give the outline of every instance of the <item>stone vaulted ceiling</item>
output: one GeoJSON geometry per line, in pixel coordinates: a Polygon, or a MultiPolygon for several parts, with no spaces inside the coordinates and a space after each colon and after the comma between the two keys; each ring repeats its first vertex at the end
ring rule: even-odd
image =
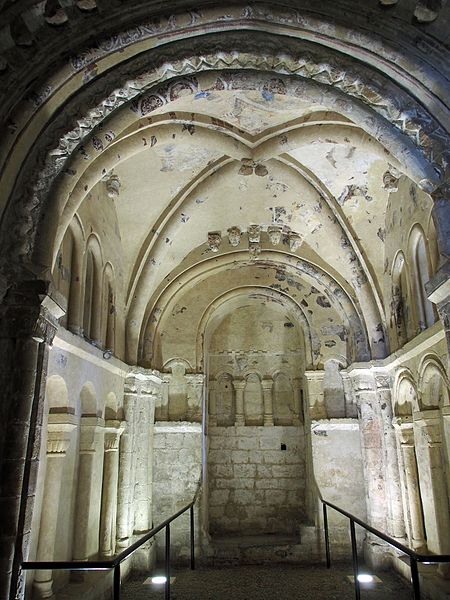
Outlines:
{"type": "MultiPolygon", "coordinates": [[[[84,10],[84,24],[96,30],[98,13],[106,15],[103,3],[77,3],[66,10],[57,33],[71,51],[79,50],[42,86],[29,93],[23,106],[10,112],[2,158],[6,176],[1,201],[6,208],[10,193],[29,221],[10,244],[23,266],[32,262],[44,271],[53,267],[71,221],[99,198],[107,198],[107,181],[113,178],[120,192],[109,200],[109,220],[114,219],[119,248],[116,275],[121,290],[127,360],[162,368],[184,345],[183,354],[192,369],[201,368],[202,339],[213,321],[255,298],[277,306],[300,322],[309,366],[319,365],[329,356],[345,356],[347,361],[384,357],[388,352],[388,299],[385,293],[385,278],[391,258],[386,251],[386,215],[412,191],[429,213],[429,193],[442,181],[448,161],[445,131],[445,77],[428,66],[424,44],[413,59],[401,48],[409,32],[395,40],[396,20],[405,20],[410,3],[389,14],[373,3],[374,24],[363,24],[350,2],[339,26],[331,23],[337,8],[326,2],[321,18],[311,6],[271,8],[264,4],[222,6],[209,4],[202,8],[158,16],[133,30],[115,2],[97,40],[79,52],[83,34],[80,26],[71,42],[65,40],[78,9],[84,10]],[[37,220],[19,198],[26,197],[36,206],[46,207],[37,220]],[[384,13],[386,44],[370,30],[378,25],[384,13]],[[122,18],[121,34],[111,35],[114,14],[122,18]],[[233,241],[228,232],[238,227],[241,236],[233,241]],[[24,168],[17,174],[16,165],[28,155],[24,168]],[[35,147],[29,142],[44,130],[35,147]],[[434,121],[424,110],[433,107],[434,121]],[[349,30],[354,16],[355,30],[349,30]]],[[[50,49],[50,39],[37,27],[28,46],[10,24],[9,35],[25,52],[40,39],[50,49]]],[[[37,17],[51,25],[48,14],[23,3],[37,17]]],[[[19,13],[19,1],[6,7],[11,19],[19,13]]],[[[430,42],[417,19],[404,27],[415,28],[430,42]]],[[[130,2],[136,20],[144,7],[130,2]]],[[[4,42],[4,57],[12,56],[11,46],[4,42]]],[[[7,75],[9,61],[2,63],[7,75]]]]}

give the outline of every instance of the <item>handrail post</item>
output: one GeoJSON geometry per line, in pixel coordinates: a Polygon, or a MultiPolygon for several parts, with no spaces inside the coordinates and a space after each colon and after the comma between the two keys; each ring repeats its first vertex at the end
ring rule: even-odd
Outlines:
{"type": "Polygon", "coordinates": [[[355,599],[360,600],[360,585],[358,577],[358,564],[357,547],[355,529],[355,525],[354,521],[350,518],[350,523],[351,541],[352,549],[353,569],[354,573],[355,593],[355,599]]]}
{"type": "Polygon", "coordinates": [[[120,600],[121,577],[121,567],[119,562],[114,568],[113,575],[113,600],[120,600]]]}
{"type": "Polygon", "coordinates": [[[322,503],[323,511],[324,530],[325,540],[326,560],[327,568],[329,569],[331,565],[329,534],[328,523],[327,508],[326,504],[324,502],[322,503]]]}
{"type": "Polygon", "coordinates": [[[193,504],[190,508],[190,530],[191,536],[190,534],[191,552],[191,570],[195,570],[195,547],[194,518],[194,507],[193,504]]]}
{"type": "Polygon", "coordinates": [[[165,587],[165,600],[170,600],[170,523],[168,523],[165,528],[165,574],[166,578],[165,587]]]}
{"type": "Polygon", "coordinates": [[[413,589],[413,600],[420,600],[421,596],[420,587],[420,582],[419,577],[417,560],[411,556],[410,558],[411,578],[413,589]]]}

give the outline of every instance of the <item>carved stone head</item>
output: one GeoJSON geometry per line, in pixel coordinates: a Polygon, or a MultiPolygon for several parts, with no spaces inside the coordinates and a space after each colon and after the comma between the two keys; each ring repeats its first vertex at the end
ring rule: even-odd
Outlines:
{"type": "Polygon", "coordinates": [[[384,173],[383,178],[383,187],[386,191],[391,192],[397,192],[398,190],[398,185],[399,177],[390,170],[388,170],[384,173]]]}
{"type": "Polygon", "coordinates": [[[273,225],[268,227],[268,236],[270,240],[270,241],[273,245],[277,245],[280,243],[282,234],[282,227],[273,225]]]}
{"type": "Polygon", "coordinates": [[[228,238],[230,245],[235,247],[239,245],[241,237],[241,231],[239,227],[235,226],[234,226],[228,229],[228,238]]]}
{"type": "Polygon", "coordinates": [[[248,230],[247,230],[249,242],[252,242],[259,243],[260,239],[261,228],[260,225],[257,225],[253,224],[248,226],[248,230]]]}
{"type": "Polygon", "coordinates": [[[114,174],[112,174],[105,180],[107,192],[109,198],[114,198],[119,196],[121,184],[119,177],[114,174]]]}
{"type": "Polygon", "coordinates": [[[257,242],[249,242],[249,251],[251,259],[256,259],[261,252],[261,245],[257,242]]]}
{"type": "Polygon", "coordinates": [[[208,245],[209,249],[213,252],[218,252],[222,240],[221,233],[219,232],[208,232],[208,245]]]}
{"type": "Polygon", "coordinates": [[[288,237],[290,250],[294,252],[299,248],[302,242],[302,237],[298,234],[294,232],[290,232],[288,237]]]}

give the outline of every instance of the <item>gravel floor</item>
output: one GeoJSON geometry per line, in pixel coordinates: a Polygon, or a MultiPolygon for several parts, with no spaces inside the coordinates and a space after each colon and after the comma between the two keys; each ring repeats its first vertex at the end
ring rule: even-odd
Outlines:
{"type": "MultiPolygon", "coordinates": [[[[224,568],[174,571],[175,580],[171,587],[171,600],[291,600],[295,599],[310,600],[354,600],[354,587],[347,579],[347,575],[352,574],[351,566],[336,565],[329,571],[324,567],[309,567],[285,565],[247,566],[224,568]]],[[[411,600],[411,593],[408,584],[393,572],[383,572],[379,574],[382,583],[361,586],[361,600],[378,599],[411,600]]],[[[125,583],[120,600],[164,599],[164,586],[144,585],[142,580],[125,583]]]]}

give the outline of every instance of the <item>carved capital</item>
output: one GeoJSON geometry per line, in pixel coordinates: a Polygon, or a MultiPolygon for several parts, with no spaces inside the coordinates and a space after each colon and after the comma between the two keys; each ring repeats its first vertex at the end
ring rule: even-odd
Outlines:
{"type": "Polygon", "coordinates": [[[424,411],[415,414],[414,423],[418,427],[428,446],[440,445],[442,442],[442,432],[440,420],[440,410],[430,410],[428,411],[424,411]]]}
{"type": "Polygon", "coordinates": [[[125,422],[116,420],[107,420],[105,423],[105,427],[104,448],[105,452],[109,452],[118,451],[119,448],[120,438],[125,428],[125,422]]]}
{"type": "Polygon", "coordinates": [[[352,387],[355,393],[374,392],[376,389],[376,385],[374,376],[370,369],[357,369],[348,372],[351,380],[352,387]]]}
{"type": "Polygon", "coordinates": [[[74,415],[68,414],[49,415],[47,442],[47,455],[65,455],[71,441],[71,433],[76,427],[76,420],[74,415]]]}
{"type": "Polygon", "coordinates": [[[129,395],[133,394],[137,396],[152,396],[159,397],[161,393],[161,387],[163,380],[159,372],[155,370],[140,368],[138,367],[129,372],[126,377],[124,387],[124,393],[129,395]]]}
{"type": "Polygon", "coordinates": [[[273,380],[268,378],[264,378],[261,382],[262,387],[264,392],[272,391],[273,385],[273,380]]]}
{"type": "Polygon", "coordinates": [[[80,422],[80,453],[87,454],[95,452],[95,443],[98,435],[103,429],[104,422],[103,419],[93,416],[82,416],[80,422]]]}
{"type": "Polygon", "coordinates": [[[63,296],[51,287],[49,282],[37,280],[23,282],[9,289],[4,298],[4,302],[0,308],[0,337],[17,338],[23,338],[30,337],[39,342],[45,342],[50,345],[54,339],[58,326],[58,320],[64,315],[66,308],[66,302],[63,296]]]}
{"type": "Polygon", "coordinates": [[[246,383],[245,380],[239,379],[234,379],[232,383],[235,390],[236,391],[243,391],[245,387],[246,383]]]}
{"type": "Polygon", "coordinates": [[[414,430],[413,425],[412,418],[408,417],[402,418],[393,418],[393,424],[398,436],[399,441],[402,446],[414,446],[414,430]]]}

